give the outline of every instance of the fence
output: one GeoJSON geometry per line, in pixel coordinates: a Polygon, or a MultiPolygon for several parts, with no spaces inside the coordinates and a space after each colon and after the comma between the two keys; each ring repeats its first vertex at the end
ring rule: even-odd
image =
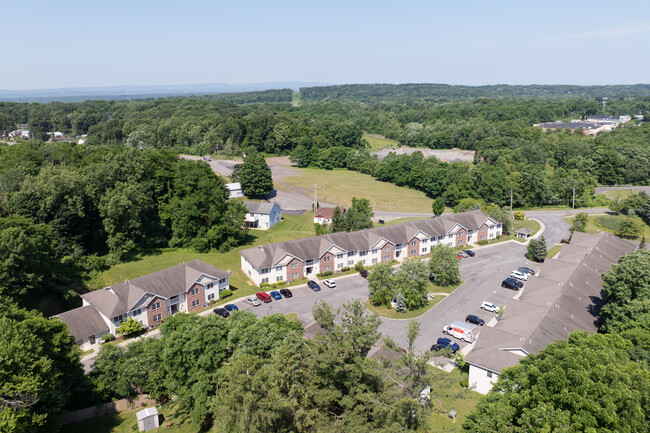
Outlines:
{"type": "Polygon", "coordinates": [[[100,416],[117,413],[130,410],[157,405],[156,404],[155,400],[149,398],[149,394],[143,394],[127,399],[123,399],[66,413],[61,416],[61,424],[69,424],[100,416]]]}

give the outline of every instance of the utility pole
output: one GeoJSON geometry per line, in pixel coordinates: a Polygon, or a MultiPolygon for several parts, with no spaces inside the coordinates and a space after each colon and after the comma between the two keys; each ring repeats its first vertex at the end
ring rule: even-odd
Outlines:
{"type": "Polygon", "coordinates": [[[573,192],[572,207],[572,212],[574,215],[575,211],[575,188],[573,188],[573,192]]]}
{"type": "Polygon", "coordinates": [[[318,185],[316,184],[314,184],[314,190],[313,207],[313,211],[316,212],[316,189],[318,185]]]}
{"type": "Polygon", "coordinates": [[[512,215],[513,199],[513,193],[511,189],[510,194],[510,212],[512,215]]]}

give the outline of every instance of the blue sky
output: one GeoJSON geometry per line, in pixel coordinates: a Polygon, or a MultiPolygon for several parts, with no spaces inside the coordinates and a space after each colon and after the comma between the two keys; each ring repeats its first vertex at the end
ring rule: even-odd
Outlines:
{"type": "Polygon", "coordinates": [[[2,0],[4,63],[0,71],[0,89],[28,89],[91,86],[210,83],[247,83],[289,81],[304,81],[330,83],[375,83],[435,82],[472,85],[491,84],[625,84],[650,83],[650,2],[646,1],[496,1],[327,1],[169,1],[163,0],[63,1],[2,0]]]}

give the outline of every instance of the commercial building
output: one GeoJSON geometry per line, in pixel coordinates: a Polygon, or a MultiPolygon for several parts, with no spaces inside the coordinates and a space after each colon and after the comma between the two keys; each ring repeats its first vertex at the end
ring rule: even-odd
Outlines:
{"type": "Polygon", "coordinates": [[[485,394],[491,389],[503,369],[515,365],[525,356],[538,353],[555,340],[567,340],[570,333],[578,329],[596,333],[598,316],[600,310],[602,285],[601,274],[609,269],[622,255],[636,251],[636,243],[621,239],[609,233],[589,234],[574,231],[571,243],[563,246],[557,259],[546,259],[538,276],[528,280],[520,298],[506,305],[501,319],[494,327],[484,327],[474,349],[464,358],[469,365],[469,383],[479,392],[485,394]]]}
{"type": "Polygon", "coordinates": [[[502,234],[502,224],[478,209],[474,211],[447,215],[438,217],[352,232],[341,232],[255,247],[241,251],[241,266],[244,273],[257,285],[282,281],[290,281],[329,271],[335,273],[348,266],[353,266],[358,262],[370,266],[383,261],[401,260],[408,258],[429,254],[431,247],[441,244],[453,247],[468,245],[477,241],[494,239],[502,234]]]}

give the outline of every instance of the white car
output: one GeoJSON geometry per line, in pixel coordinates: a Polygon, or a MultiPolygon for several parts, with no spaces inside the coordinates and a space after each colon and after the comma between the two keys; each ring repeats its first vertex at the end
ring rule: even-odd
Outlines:
{"type": "Polygon", "coordinates": [[[524,273],[516,270],[510,274],[510,276],[519,280],[527,281],[529,277],[529,275],[528,273],[524,273]]]}
{"type": "Polygon", "coordinates": [[[336,284],[333,280],[329,279],[327,279],[323,281],[323,284],[330,288],[336,288],[336,284]]]}
{"type": "Polygon", "coordinates": [[[259,299],[255,298],[248,298],[244,301],[248,304],[254,306],[259,306],[261,305],[261,301],[259,299]]]}
{"type": "Polygon", "coordinates": [[[499,308],[495,304],[485,301],[483,301],[481,306],[480,308],[486,311],[491,311],[489,312],[497,313],[499,308]]]}

